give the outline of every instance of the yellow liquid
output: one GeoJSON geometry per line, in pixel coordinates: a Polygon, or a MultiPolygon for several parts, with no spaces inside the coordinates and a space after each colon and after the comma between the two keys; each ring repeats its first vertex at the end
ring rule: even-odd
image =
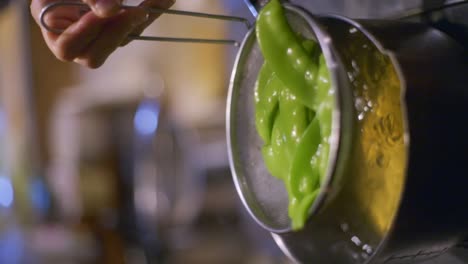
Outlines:
{"type": "Polygon", "coordinates": [[[400,101],[400,85],[396,74],[389,60],[385,58],[380,65],[374,66],[382,71],[380,78],[368,86],[354,86],[354,91],[362,94],[355,96],[355,105],[357,112],[358,128],[361,134],[358,143],[353,151],[355,178],[352,182],[358,202],[368,215],[370,223],[379,235],[384,235],[388,230],[397,208],[403,185],[406,156],[403,133],[403,122],[400,101]]]}
{"type": "Polygon", "coordinates": [[[387,233],[394,219],[401,197],[404,182],[407,156],[404,139],[404,130],[399,78],[389,57],[380,53],[376,47],[360,32],[355,29],[347,28],[341,30],[340,35],[335,44],[344,61],[353,92],[354,114],[354,135],[349,164],[345,172],[343,183],[343,188],[336,201],[337,206],[333,210],[334,219],[353,241],[357,249],[371,255],[387,233]]]}

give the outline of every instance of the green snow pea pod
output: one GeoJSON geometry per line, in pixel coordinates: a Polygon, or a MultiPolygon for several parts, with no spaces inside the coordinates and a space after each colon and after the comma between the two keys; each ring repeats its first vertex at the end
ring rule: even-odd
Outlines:
{"type": "MultiPolygon", "coordinates": [[[[278,105],[278,101],[279,85],[274,83],[280,80],[274,80],[272,79],[277,78],[268,63],[265,62],[260,70],[257,81],[255,85],[254,95],[255,97],[255,109],[256,127],[259,134],[265,144],[269,144],[270,142],[272,128],[278,105]]],[[[300,36],[299,37],[304,48],[311,58],[318,57],[319,51],[319,47],[314,41],[306,39],[300,36]]]]}
{"type": "Polygon", "coordinates": [[[263,149],[263,154],[266,166],[272,175],[281,179],[285,179],[289,173],[290,165],[301,137],[308,125],[310,117],[310,111],[302,105],[297,103],[297,98],[276,78],[272,79],[272,83],[277,82],[277,88],[280,92],[279,97],[279,105],[271,134],[271,138],[270,145],[266,144],[263,149]]]}
{"type": "Polygon", "coordinates": [[[317,94],[315,98],[314,107],[321,125],[321,129],[322,135],[327,136],[331,134],[332,115],[333,103],[334,105],[333,91],[331,87],[329,72],[323,55],[320,55],[319,62],[319,68],[317,82],[317,94]]]}
{"type": "Polygon", "coordinates": [[[260,48],[265,59],[281,81],[286,84],[293,94],[298,97],[300,102],[310,108],[313,108],[313,99],[315,95],[314,86],[318,68],[316,63],[310,57],[305,49],[301,44],[300,38],[291,29],[286,19],[283,8],[278,0],[272,0],[263,8],[258,17],[256,27],[256,34],[260,48]]]}
{"type": "Polygon", "coordinates": [[[319,68],[317,82],[317,95],[315,103],[316,114],[318,119],[320,123],[320,129],[322,141],[321,142],[316,156],[315,165],[319,168],[321,183],[326,175],[328,164],[328,162],[330,145],[329,141],[331,132],[333,105],[334,104],[333,91],[331,87],[329,72],[326,64],[323,55],[321,55],[319,61],[319,68]]]}
{"type": "Polygon", "coordinates": [[[256,27],[257,37],[265,62],[259,74],[255,89],[255,113],[257,131],[264,142],[262,153],[266,167],[273,176],[283,180],[289,196],[288,214],[292,221],[292,229],[297,230],[302,228],[306,221],[310,207],[316,198],[320,190],[320,185],[324,178],[328,166],[329,142],[331,131],[332,112],[334,100],[331,88],[329,72],[323,55],[318,44],[314,41],[306,39],[294,32],[288,24],[282,7],[278,0],[273,0],[263,8],[259,16],[256,27]]]}
{"type": "Polygon", "coordinates": [[[278,106],[278,95],[279,89],[282,85],[274,74],[271,70],[267,63],[264,63],[259,73],[259,76],[255,86],[254,97],[255,95],[255,108],[256,128],[260,136],[266,145],[270,143],[271,133],[273,126],[274,119],[278,106]]]}
{"type": "MultiPolygon", "coordinates": [[[[279,110],[280,107],[278,101],[277,106],[274,117],[271,119],[272,125],[270,132],[262,132],[267,133],[271,136],[269,140],[264,142],[264,146],[262,149],[262,154],[267,168],[272,175],[278,178],[283,178],[289,167],[289,163],[286,154],[286,152],[283,147],[285,144],[284,139],[281,132],[282,130],[281,126],[283,122],[278,122],[279,110]]],[[[265,88],[265,90],[272,90],[277,91],[277,100],[279,96],[278,94],[284,89],[283,84],[271,71],[272,76],[270,80],[267,84],[268,88],[265,88]]],[[[264,114],[266,110],[259,107],[265,106],[265,103],[261,105],[256,103],[256,117],[257,113],[264,114]]],[[[259,123],[258,117],[256,123],[258,132],[261,133],[258,129],[259,127],[262,129],[266,127],[265,122],[259,123]]]]}
{"type": "Polygon", "coordinates": [[[289,216],[292,220],[292,228],[293,230],[297,230],[301,229],[304,225],[307,219],[311,205],[312,205],[319,193],[320,189],[318,188],[313,191],[309,193],[306,194],[300,201],[296,199],[291,200],[289,205],[291,209],[289,211],[289,216]]]}
{"type": "Polygon", "coordinates": [[[293,220],[292,225],[293,229],[297,229],[303,226],[307,218],[307,214],[303,212],[303,208],[309,208],[313,201],[308,197],[312,194],[319,188],[320,177],[318,168],[310,163],[312,157],[315,155],[321,140],[319,121],[316,117],[309,125],[301,138],[292,161],[290,172],[288,178],[288,193],[290,197],[289,212],[289,217],[293,220]]]}

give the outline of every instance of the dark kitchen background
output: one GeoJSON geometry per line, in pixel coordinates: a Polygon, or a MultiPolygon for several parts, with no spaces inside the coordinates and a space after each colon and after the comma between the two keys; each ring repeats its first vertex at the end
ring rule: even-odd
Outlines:
{"type": "MultiPolygon", "coordinates": [[[[226,97],[230,74],[237,51],[237,47],[190,44],[174,44],[136,41],[117,51],[101,69],[90,70],[56,60],[45,45],[38,27],[31,19],[27,0],[4,1],[0,2],[0,147],[0,263],[109,263],[290,263],[276,245],[269,234],[254,223],[244,209],[235,191],[228,164],[224,126],[226,97]]],[[[442,0],[297,0],[292,2],[316,13],[339,13],[355,18],[373,18],[392,17],[408,10],[427,9],[449,3],[442,0]]],[[[242,25],[191,18],[163,15],[144,34],[191,37],[223,37],[241,40],[246,32],[242,25]]],[[[417,18],[433,24],[466,45],[468,28],[468,6],[457,6],[417,18]]],[[[242,16],[255,20],[243,0],[178,0],[175,9],[242,16]]],[[[463,245],[429,263],[468,264],[468,254],[463,245]]],[[[125,1],[136,5],[139,1],[125,1]]]]}

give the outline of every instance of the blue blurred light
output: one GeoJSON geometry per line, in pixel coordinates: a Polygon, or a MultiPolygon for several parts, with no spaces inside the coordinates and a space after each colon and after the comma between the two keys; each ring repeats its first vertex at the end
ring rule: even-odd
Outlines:
{"type": "Polygon", "coordinates": [[[156,132],[158,126],[159,120],[159,115],[160,111],[158,105],[142,104],[137,111],[134,118],[134,124],[137,132],[143,135],[150,135],[156,132]]]}
{"type": "Polygon", "coordinates": [[[19,230],[13,226],[8,229],[2,231],[0,238],[0,263],[11,264],[19,264],[24,263],[24,259],[25,254],[24,249],[25,245],[24,240],[19,230]]]}
{"type": "Polygon", "coordinates": [[[0,206],[6,207],[10,207],[12,205],[14,198],[14,192],[12,183],[10,179],[6,177],[0,177],[0,206]]]}
{"type": "Polygon", "coordinates": [[[44,183],[40,178],[37,178],[32,181],[30,188],[32,189],[30,190],[32,202],[35,207],[36,208],[43,211],[48,209],[50,206],[50,198],[47,190],[47,186],[44,183]]]}
{"type": "Polygon", "coordinates": [[[6,116],[5,117],[5,112],[0,109],[0,134],[3,134],[5,131],[7,123],[6,116]]]}
{"type": "Polygon", "coordinates": [[[25,242],[22,235],[20,230],[15,227],[17,226],[11,226],[2,232],[0,238],[0,263],[11,264],[18,264],[25,263],[25,242]]]}

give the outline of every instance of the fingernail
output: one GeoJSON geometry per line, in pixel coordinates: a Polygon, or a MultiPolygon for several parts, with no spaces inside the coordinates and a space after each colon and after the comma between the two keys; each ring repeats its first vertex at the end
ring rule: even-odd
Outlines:
{"type": "Polygon", "coordinates": [[[96,11],[97,11],[99,16],[103,16],[104,17],[112,15],[117,11],[119,6],[119,2],[116,0],[97,0],[95,6],[96,11]]]}

